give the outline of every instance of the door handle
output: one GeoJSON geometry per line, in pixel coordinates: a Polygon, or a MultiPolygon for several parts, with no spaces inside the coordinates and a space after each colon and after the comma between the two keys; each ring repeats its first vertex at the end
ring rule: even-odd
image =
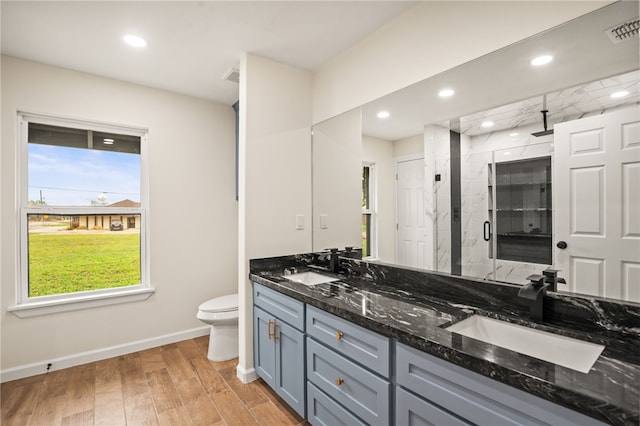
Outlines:
{"type": "Polygon", "coordinates": [[[483,237],[484,241],[490,241],[491,237],[491,224],[489,221],[485,221],[483,225],[483,237]]]}
{"type": "Polygon", "coordinates": [[[272,322],[274,323],[276,322],[270,319],[268,321],[268,339],[271,340],[273,336],[272,329],[272,322]]]}
{"type": "Polygon", "coordinates": [[[566,249],[568,245],[567,244],[565,241],[559,241],[556,245],[557,248],[562,249],[566,249]]]}

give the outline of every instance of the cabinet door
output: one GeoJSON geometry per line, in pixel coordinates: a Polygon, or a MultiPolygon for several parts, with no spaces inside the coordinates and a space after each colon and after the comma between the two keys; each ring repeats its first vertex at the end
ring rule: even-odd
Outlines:
{"type": "Polygon", "coordinates": [[[304,303],[262,285],[255,283],[253,285],[253,297],[254,305],[259,307],[273,316],[282,320],[301,331],[305,330],[304,324],[305,314],[304,303]]]}
{"type": "Polygon", "coordinates": [[[279,396],[284,400],[299,414],[305,418],[305,370],[304,366],[305,354],[305,343],[303,333],[288,325],[278,320],[276,324],[276,329],[275,333],[277,337],[276,344],[276,380],[275,389],[279,396]]]}
{"type": "Polygon", "coordinates": [[[333,399],[348,409],[365,422],[372,425],[390,425],[390,383],[362,367],[312,339],[307,336],[307,369],[309,381],[333,399]]]}
{"type": "Polygon", "coordinates": [[[487,426],[504,425],[522,426],[527,425],[558,425],[567,426],[604,425],[597,420],[549,401],[499,382],[408,346],[398,343],[396,347],[396,383],[410,390],[421,397],[461,418],[466,419],[474,424],[487,426]]]}
{"type": "Polygon", "coordinates": [[[471,424],[464,421],[442,409],[398,387],[396,390],[396,425],[417,426],[432,426],[436,425],[459,426],[467,426],[471,424]]]}
{"type": "MultiPolygon", "coordinates": [[[[310,382],[307,382],[307,421],[315,426],[364,426],[367,425],[343,407],[325,394],[310,382]]],[[[403,426],[399,422],[397,426],[403,426]]]]}
{"type": "Polygon", "coordinates": [[[327,346],[361,364],[378,374],[388,378],[390,374],[390,339],[338,317],[311,306],[307,306],[306,333],[327,346]]]}
{"type": "Polygon", "coordinates": [[[276,385],[275,381],[276,373],[276,359],[274,339],[270,335],[269,328],[273,329],[273,317],[259,308],[254,307],[254,362],[256,373],[271,387],[275,389],[276,385]]]}

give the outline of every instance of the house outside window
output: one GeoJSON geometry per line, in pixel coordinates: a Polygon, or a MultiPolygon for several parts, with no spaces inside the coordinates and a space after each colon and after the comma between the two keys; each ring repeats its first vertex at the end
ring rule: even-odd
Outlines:
{"type": "Polygon", "coordinates": [[[375,210],[375,169],[373,163],[363,163],[362,172],[362,257],[373,258],[376,256],[375,234],[375,223],[376,219],[375,210]]]}
{"type": "Polygon", "coordinates": [[[22,307],[46,305],[85,299],[95,300],[121,297],[136,293],[149,293],[146,223],[146,130],[19,113],[20,136],[19,149],[21,172],[18,181],[20,216],[20,280],[16,312],[22,307]]]}

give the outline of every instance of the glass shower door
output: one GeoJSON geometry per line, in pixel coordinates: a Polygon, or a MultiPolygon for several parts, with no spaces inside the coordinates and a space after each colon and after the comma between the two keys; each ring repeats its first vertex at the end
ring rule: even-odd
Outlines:
{"type": "Polygon", "coordinates": [[[481,147],[494,148],[504,144],[493,135],[479,140],[475,138],[462,141],[461,160],[461,267],[462,275],[476,278],[521,284],[527,282],[526,278],[533,273],[538,274],[552,264],[552,165],[553,144],[549,142],[538,143],[530,138],[525,138],[520,146],[489,150],[481,147]]]}
{"type": "Polygon", "coordinates": [[[552,165],[553,143],[540,143],[492,151],[492,162],[489,166],[488,205],[489,222],[492,231],[489,240],[488,254],[492,262],[492,280],[522,284],[527,282],[527,277],[532,274],[539,274],[553,263],[552,234],[553,234],[552,185],[552,165]]]}

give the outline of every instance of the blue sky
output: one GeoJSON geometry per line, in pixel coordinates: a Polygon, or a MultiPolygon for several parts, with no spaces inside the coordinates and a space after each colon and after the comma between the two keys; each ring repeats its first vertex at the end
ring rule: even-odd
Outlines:
{"type": "Polygon", "coordinates": [[[28,183],[29,187],[28,196],[29,200],[39,200],[41,189],[45,203],[50,206],[91,206],[91,201],[98,201],[98,197],[102,194],[106,195],[105,203],[110,204],[125,199],[140,201],[140,155],[135,154],[35,144],[28,144],[28,183]]]}

